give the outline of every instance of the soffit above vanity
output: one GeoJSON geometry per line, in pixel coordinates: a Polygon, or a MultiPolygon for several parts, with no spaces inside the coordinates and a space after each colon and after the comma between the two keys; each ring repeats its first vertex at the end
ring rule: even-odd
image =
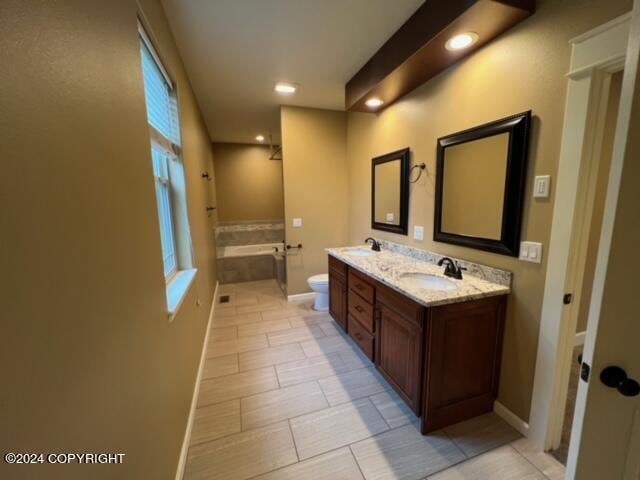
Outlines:
{"type": "Polygon", "coordinates": [[[345,106],[347,111],[374,112],[385,108],[461,59],[490,42],[496,37],[534,13],[536,0],[427,0],[389,39],[345,85],[345,106]],[[478,38],[470,47],[454,51],[449,50],[444,46],[452,37],[462,33],[474,33],[478,38]],[[384,102],[377,108],[368,107],[365,102],[373,97],[384,102]]]}

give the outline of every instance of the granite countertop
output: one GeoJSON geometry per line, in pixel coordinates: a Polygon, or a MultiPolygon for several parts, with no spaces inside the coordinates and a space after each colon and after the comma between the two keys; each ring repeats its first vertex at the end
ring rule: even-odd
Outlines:
{"type": "MultiPolygon", "coordinates": [[[[454,303],[506,294],[510,293],[510,272],[504,272],[509,283],[505,284],[504,279],[499,274],[493,281],[463,272],[463,279],[459,280],[447,277],[443,275],[444,267],[439,266],[435,263],[394,251],[384,249],[369,256],[356,256],[349,253],[355,250],[371,250],[370,246],[361,246],[325,249],[330,255],[427,307],[454,303]],[[433,290],[414,285],[400,277],[407,273],[421,273],[436,276],[453,282],[457,288],[450,290],[433,290]]],[[[474,273],[482,271],[476,268],[470,268],[474,273]]],[[[502,272],[488,267],[492,272],[502,272]]],[[[466,266],[466,262],[461,262],[462,266],[466,266]]]]}

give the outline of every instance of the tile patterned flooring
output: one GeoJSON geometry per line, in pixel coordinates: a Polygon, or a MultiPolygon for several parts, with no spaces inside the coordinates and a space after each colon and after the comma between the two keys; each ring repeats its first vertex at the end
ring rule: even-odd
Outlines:
{"type": "Polygon", "coordinates": [[[219,294],[231,296],[229,303],[216,305],[211,329],[184,479],[337,480],[517,480],[561,480],[565,469],[549,455],[538,452],[512,428],[492,413],[422,436],[419,430],[419,421],[349,338],[338,328],[327,314],[313,311],[310,302],[287,302],[274,280],[221,285],[219,294]]]}

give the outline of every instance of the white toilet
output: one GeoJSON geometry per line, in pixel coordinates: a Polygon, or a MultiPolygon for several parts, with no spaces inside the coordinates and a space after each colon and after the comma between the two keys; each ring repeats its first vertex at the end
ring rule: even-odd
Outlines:
{"type": "Polygon", "coordinates": [[[314,306],[314,310],[319,311],[327,311],[329,306],[328,288],[329,284],[328,274],[320,274],[309,277],[307,281],[311,289],[316,293],[314,306]]]}

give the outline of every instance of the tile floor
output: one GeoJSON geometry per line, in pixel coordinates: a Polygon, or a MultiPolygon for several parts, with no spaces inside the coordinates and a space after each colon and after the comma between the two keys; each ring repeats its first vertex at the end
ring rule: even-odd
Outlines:
{"type": "Polygon", "coordinates": [[[222,285],[220,295],[230,295],[229,303],[216,305],[207,347],[207,353],[184,479],[337,480],[466,480],[561,480],[565,468],[549,455],[537,452],[513,429],[492,413],[422,436],[419,431],[419,422],[372,365],[327,314],[313,311],[310,302],[287,302],[274,280],[222,285]]]}

